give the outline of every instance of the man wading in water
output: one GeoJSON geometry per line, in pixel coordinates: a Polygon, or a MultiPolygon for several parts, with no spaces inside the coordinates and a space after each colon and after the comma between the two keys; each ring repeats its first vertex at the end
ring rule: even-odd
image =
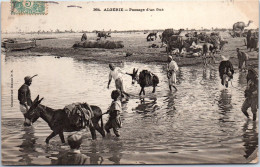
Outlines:
{"type": "Polygon", "coordinates": [[[125,94],[128,98],[129,96],[129,94],[124,91],[123,79],[122,78],[121,74],[126,74],[124,71],[123,73],[121,69],[116,67],[112,64],[109,64],[109,67],[111,71],[110,71],[109,75],[109,79],[107,88],[109,89],[109,86],[113,77],[114,81],[115,79],[115,83],[116,89],[117,89],[121,91],[121,95],[123,96],[125,94]]]}
{"type": "Polygon", "coordinates": [[[119,132],[119,127],[120,129],[122,125],[121,123],[120,112],[121,114],[122,110],[121,104],[119,99],[120,95],[121,92],[118,90],[113,90],[111,94],[111,99],[112,97],[113,101],[108,110],[105,114],[109,114],[109,118],[105,126],[105,129],[108,134],[110,134],[110,129],[112,128],[116,137],[120,137],[119,132]]]}
{"type": "Polygon", "coordinates": [[[179,69],[177,63],[173,60],[172,56],[169,56],[168,59],[169,65],[168,63],[167,70],[167,76],[169,84],[169,88],[171,92],[172,90],[173,89],[171,87],[175,88],[176,92],[177,90],[177,88],[175,86],[177,80],[176,77],[176,73],[178,70],[179,69]]]}
{"type": "MultiPolygon", "coordinates": [[[[32,82],[32,78],[38,75],[34,75],[33,77],[27,76],[24,78],[25,83],[19,88],[18,93],[18,99],[20,103],[20,111],[24,114],[26,114],[28,110],[32,104],[31,95],[29,87],[30,86],[32,82]]],[[[25,117],[24,125],[26,126],[30,126],[31,122],[26,118],[25,117]]]]}
{"type": "Polygon", "coordinates": [[[255,121],[257,116],[258,102],[258,75],[257,71],[252,68],[251,67],[248,71],[247,80],[247,86],[244,94],[246,99],[245,100],[242,106],[242,111],[247,118],[249,118],[249,115],[247,111],[249,107],[250,108],[251,106],[251,110],[253,115],[253,121],[255,121]]]}

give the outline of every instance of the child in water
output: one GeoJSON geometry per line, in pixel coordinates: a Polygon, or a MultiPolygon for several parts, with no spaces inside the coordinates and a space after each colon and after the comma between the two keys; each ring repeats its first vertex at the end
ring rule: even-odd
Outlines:
{"type": "Polygon", "coordinates": [[[121,92],[118,90],[113,90],[111,94],[111,98],[113,99],[112,103],[109,108],[106,114],[109,114],[109,118],[105,126],[105,129],[108,134],[110,134],[110,129],[113,128],[114,133],[117,137],[121,136],[119,134],[119,128],[121,128],[121,124],[120,113],[122,110],[121,106],[120,97],[121,92]]]}

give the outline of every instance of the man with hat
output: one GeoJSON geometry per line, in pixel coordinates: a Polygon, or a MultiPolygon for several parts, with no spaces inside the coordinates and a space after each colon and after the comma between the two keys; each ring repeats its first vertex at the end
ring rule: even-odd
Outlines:
{"type": "Polygon", "coordinates": [[[124,94],[129,97],[129,94],[125,92],[123,83],[122,74],[127,74],[121,70],[121,69],[114,66],[113,64],[109,64],[110,71],[109,75],[109,79],[107,88],[109,89],[109,86],[113,77],[114,81],[115,79],[115,83],[116,89],[117,89],[121,91],[122,95],[124,94]]]}
{"type": "Polygon", "coordinates": [[[71,134],[73,135],[69,135],[67,139],[68,141],[69,147],[70,145],[70,150],[60,156],[58,159],[57,165],[83,165],[90,164],[89,158],[85,155],[80,152],[80,147],[82,143],[82,136],[79,134],[71,134]]]}
{"type": "Polygon", "coordinates": [[[168,56],[168,62],[169,62],[167,66],[167,75],[169,86],[170,91],[172,91],[172,88],[171,87],[175,88],[176,92],[177,90],[177,88],[175,86],[177,80],[176,78],[176,74],[179,69],[178,65],[177,64],[173,59],[172,56],[168,56]]]}
{"type": "MultiPolygon", "coordinates": [[[[34,75],[33,77],[27,76],[24,78],[25,83],[24,81],[24,84],[19,88],[18,93],[18,98],[20,105],[20,110],[23,114],[27,114],[26,113],[32,104],[31,95],[29,87],[30,86],[32,82],[32,78],[38,75],[34,75]]],[[[25,126],[30,124],[30,119],[29,121],[26,117],[25,120],[24,124],[25,126]]]]}

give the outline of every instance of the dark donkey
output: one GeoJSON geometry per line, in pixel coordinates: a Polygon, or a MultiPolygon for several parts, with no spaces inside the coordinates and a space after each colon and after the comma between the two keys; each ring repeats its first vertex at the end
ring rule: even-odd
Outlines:
{"type": "Polygon", "coordinates": [[[136,80],[137,82],[141,87],[141,90],[139,94],[140,96],[143,91],[143,95],[145,95],[145,92],[144,87],[146,87],[153,86],[153,90],[152,94],[153,93],[155,92],[155,88],[158,84],[159,82],[159,78],[154,74],[146,70],[142,70],[139,74],[139,75],[137,74],[138,70],[139,69],[135,70],[135,67],[133,70],[133,74],[126,73],[132,77],[132,84],[134,84],[136,80]]]}
{"type": "MultiPolygon", "coordinates": [[[[91,116],[89,112],[85,115],[84,119],[85,123],[83,127],[80,129],[70,124],[70,119],[71,119],[66,113],[64,109],[53,109],[49,107],[40,104],[43,99],[42,97],[39,101],[39,94],[34,101],[32,105],[25,115],[25,117],[29,119],[33,124],[39,117],[46,121],[53,132],[46,138],[45,142],[48,144],[50,139],[59,134],[62,143],[65,143],[63,132],[69,132],[78,131],[83,129],[87,127],[89,127],[92,137],[93,140],[97,139],[96,138],[96,130],[104,137],[105,137],[105,133],[103,127],[102,113],[101,109],[97,106],[93,106],[93,105],[90,106],[93,112],[93,116],[91,119],[91,116]],[[99,120],[101,120],[101,126],[99,126],[99,120]]],[[[84,108],[88,109],[88,104],[84,103],[80,106],[84,106],[84,108]]]]}
{"type": "Polygon", "coordinates": [[[153,36],[154,36],[156,41],[157,37],[157,32],[155,33],[149,33],[146,39],[148,40],[146,41],[151,41],[153,36]]]}

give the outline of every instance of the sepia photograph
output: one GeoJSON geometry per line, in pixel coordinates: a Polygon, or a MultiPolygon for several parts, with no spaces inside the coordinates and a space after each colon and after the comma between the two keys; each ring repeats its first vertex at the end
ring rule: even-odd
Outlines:
{"type": "Polygon", "coordinates": [[[259,25],[259,0],[211,0],[139,1],[92,1],[10,0],[1,2],[1,161],[2,165],[21,166],[40,165],[166,165],[229,164],[258,164],[258,99],[259,25]]]}

